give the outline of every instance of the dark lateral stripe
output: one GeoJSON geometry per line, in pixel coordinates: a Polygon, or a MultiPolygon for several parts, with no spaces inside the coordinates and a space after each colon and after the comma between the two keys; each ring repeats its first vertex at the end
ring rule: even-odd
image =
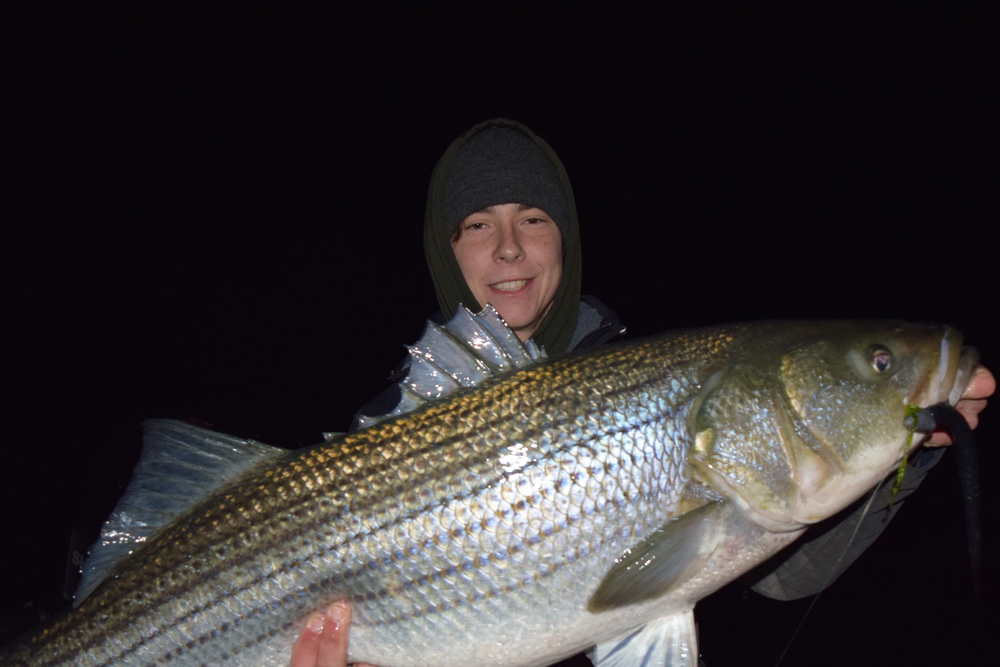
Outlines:
{"type": "MultiPolygon", "coordinates": [[[[290,535],[306,532],[314,532],[317,526],[337,522],[348,512],[366,511],[384,501],[384,497],[368,496],[363,502],[345,503],[332,515],[317,516],[284,530],[278,528],[271,532],[267,541],[252,549],[240,549],[237,553],[229,554],[226,560],[226,570],[232,570],[255,559],[265,547],[285,543],[290,535]]],[[[423,505],[413,508],[404,516],[390,523],[377,525],[351,539],[360,539],[410,519],[414,515],[451,501],[474,495],[482,490],[483,485],[479,485],[463,496],[449,496],[442,499],[433,498],[423,505]]],[[[159,590],[159,595],[150,598],[146,603],[145,608],[157,608],[173,597],[190,590],[191,580],[185,580],[172,587],[159,590]]],[[[302,501],[299,497],[273,508],[268,514],[275,518],[302,501]]],[[[219,567],[202,573],[195,581],[195,586],[204,583],[219,573],[219,567]]],[[[131,623],[131,619],[123,619],[107,628],[104,634],[112,633],[131,623]]],[[[204,543],[198,551],[188,556],[192,557],[212,557],[206,553],[213,545],[204,543]]],[[[462,460],[455,463],[447,469],[453,474],[473,461],[462,460]]],[[[569,417],[551,422],[556,429],[569,421],[569,417]]],[[[89,649],[103,641],[103,637],[88,642],[84,649],[89,649]]],[[[124,597],[123,592],[107,600],[109,606],[124,597]]],[[[487,456],[474,461],[481,464],[487,461],[487,456]]],[[[575,443],[570,443],[552,452],[561,451],[575,443]]],[[[492,478],[485,485],[497,481],[492,478]]],[[[237,534],[229,539],[237,539],[237,534]]],[[[366,478],[373,477],[369,473],[366,478]]]]}
{"type": "MultiPolygon", "coordinates": [[[[430,443],[426,446],[408,449],[398,457],[389,459],[372,466],[352,465],[353,470],[339,483],[347,485],[356,485],[405,462],[443,447],[454,446],[468,439],[470,432],[486,430],[495,432],[501,424],[509,420],[509,415],[494,412],[492,417],[441,440],[430,443]]],[[[561,389],[574,387],[572,374],[554,372],[545,376],[551,379],[550,389],[558,394],[535,403],[532,411],[544,411],[546,407],[563,403],[566,396],[558,393],[561,389]]],[[[365,502],[357,503],[352,507],[345,506],[331,517],[326,517],[323,522],[338,521],[347,510],[363,511],[378,503],[383,499],[368,497],[365,502]]],[[[309,521],[286,531],[278,531],[268,543],[283,542],[289,534],[314,529],[319,521],[309,521]]],[[[615,395],[661,381],[662,377],[658,376],[635,383],[630,383],[605,393],[604,395],[615,395]]],[[[377,440],[380,433],[376,431],[364,439],[357,439],[350,451],[366,450],[365,445],[377,440]]],[[[548,427],[556,429],[580,415],[567,415],[563,408],[563,417],[549,422],[548,427]]],[[[275,508],[270,514],[279,514],[301,501],[297,497],[275,508]]],[[[188,588],[182,583],[177,587],[161,591],[164,599],[188,588]]],[[[118,595],[109,594],[106,603],[110,606],[121,600],[125,595],[124,590],[118,595]]],[[[331,461],[344,459],[349,456],[345,450],[343,454],[326,452],[331,461]]],[[[484,457],[456,462],[456,466],[483,462],[484,457]]],[[[206,544],[190,557],[205,555],[212,545],[206,544]]],[[[237,558],[234,562],[238,565],[254,558],[254,553],[250,552],[243,558],[237,558]]],[[[530,374],[524,381],[529,382],[537,376],[534,371],[526,371],[530,374]]],[[[152,606],[159,605],[160,599],[154,598],[148,603],[152,606]]],[[[573,403],[579,405],[587,402],[579,400],[573,403]]],[[[207,577],[201,576],[198,581],[204,581],[207,577]]],[[[478,403],[485,405],[489,402],[484,400],[478,403]]]]}
{"type": "MultiPolygon", "coordinates": [[[[278,530],[271,538],[255,549],[243,550],[234,558],[227,558],[226,570],[231,570],[256,558],[266,546],[282,544],[289,534],[314,530],[319,523],[337,522],[348,510],[363,511],[381,502],[383,498],[367,497],[363,503],[354,503],[353,508],[347,502],[332,517],[326,516],[307,521],[286,530],[278,530]]],[[[370,478],[404,461],[430,452],[446,445],[444,441],[438,441],[421,448],[416,448],[403,452],[402,458],[389,459],[379,466],[351,465],[355,470],[348,478],[370,478]]],[[[359,534],[351,539],[364,539],[388,528],[398,525],[431,508],[475,495],[495,479],[466,493],[441,499],[434,499],[423,506],[412,510],[402,517],[359,534]]],[[[183,593],[191,589],[190,582],[180,582],[175,589],[160,592],[164,594],[148,601],[145,607],[151,610],[161,606],[179,590],[183,593]]],[[[83,650],[89,650],[104,642],[108,636],[129,623],[125,619],[121,619],[101,635],[84,644],[83,650]]],[[[626,428],[603,432],[590,437],[591,441],[640,428],[663,417],[658,417],[633,424],[626,428]]],[[[316,558],[318,554],[314,552],[284,564],[273,576],[284,574],[307,561],[316,558]]],[[[502,412],[495,412],[490,419],[482,420],[477,426],[493,430],[510,417],[502,412]]],[[[567,414],[563,403],[562,417],[557,420],[549,421],[545,430],[555,430],[580,416],[567,414]]],[[[299,498],[294,498],[271,510],[271,516],[277,515],[301,502],[299,498]]],[[[532,406],[532,411],[544,410],[545,405],[566,399],[565,395],[541,401],[532,406]]],[[[196,611],[180,617],[168,627],[151,635],[151,639],[187,620],[196,611]]],[[[197,579],[203,583],[222,572],[222,568],[213,568],[197,579]]],[[[661,382],[663,377],[655,377],[630,385],[631,389],[661,382]]],[[[269,577],[259,577],[249,584],[227,595],[235,595],[261,583],[269,577]]],[[[446,440],[454,444],[468,438],[466,433],[457,433],[446,440]]],[[[206,556],[212,545],[206,544],[192,556],[206,556]]],[[[341,548],[347,543],[341,542],[319,553],[328,554],[341,548]]],[[[628,391],[625,387],[604,392],[604,396],[614,395],[628,391]]],[[[221,596],[207,603],[205,609],[226,598],[221,596]]],[[[567,375],[559,375],[565,382],[568,387],[573,379],[567,375]]],[[[564,451],[566,447],[581,444],[573,442],[552,452],[564,451]]],[[[455,467],[468,465],[471,461],[457,461],[455,467]]],[[[70,627],[83,624],[70,621],[70,627]]],[[[116,597],[123,597],[114,595],[108,602],[113,603],[116,597]]],[[[238,512],[238,508],[233,508],[232,512],[238,512]]],[[[332,458],[342,458],[326,454],[332,458]]],[[[482,463],[484,458],[476,462],[482,463]]]]}
{"type": "MultiPolygon", "coordinates": [[[[313,552],[287,562],[270,575],[257,577],[248,583],[221,596],[214,597],[203,605],[193,609],[175,619],[169,624],[156,630],[118,656],[123,658],[166,632],[232,597],[256,587],[266,580],[285,574],[309,561],[337,551],[349,543],[345,540],[319,552],[313,552]]],[[[434,499],[427,505],[413,510],[390,523],[369,530],[348,539],[355,540],[367,538],[379,532],[410,520],[434,506],[476,495],[497,481],[494,477],[464,494],[444,499],[434,499]]],[[[134,622],[134,618],[121,617],[118,621],[82,645],[78,650],[88,651],[107,642],[109,638],[134,622]]],[[[241,551],[237,558],[227,558],[226,570],[232,570],[256,558],[264,549],[263,545],[250,551],[241,551]]],[[[148,601],[145,607],[151,611],[163,606],[176,596],[175,588],[163,591],[161,595],[148,601]]],[[[333,518],[314,519],[285,533],[299,532],[305,528],[310,529],[321,523],[337,520],[342,513],[333,518]]],[[[203,584],[219,573],[219,568],[205,573],[198,578],[198,583],[203,584]]],[[[68,657],[58,656],[44,664],[53,665],[68,657]]],[[[283,543],[277,536],[267,544],[283,543]]],[[[184,587],[181,593],[189,592],[192,587],[184,587]]]]}
{"type": "MultiPolygon", "coordinates": [[[[124,659],[139,650],[149,642],[154,640],[196,616],[220,605],[228,599],[254,588],[265,581],[287,573],[308,562],[332,553],[348,545],[346,540],[328,548],[288,562],[270,576],[258,577],[250,582],[222,596],[214,597],[204,604],[191,610],[175,619],[165,626],[160,628],[119,654],[118,659],[124,659]]],[[[296,590],[296,595],[287,595],[283,598],[266,603],[251,611],[250,615],[232,624],[224,623],[214,630],[213,639],[231,630],[264,611],[280,612],[283,605],[302,598],[309,591],[307,586],[296,590]]],[[[328,578],[318,586],[327,588],[339,585],[354,577],[353,571],[349,570],[343,574],[328,578]]],[[[492,484],[486,483],[476,489],[475,493],[466,494],[464,497],[475,495],[492,484]]],[[[380,531],[374,530],[365,532],[364,537],[369,537],[380,531]]],[[[403,517],[394,524],[401,523],[412,517],[403,517]]],[[[364,538],[356,535],[353,541],[364,538]]],[[[464,496],[455,496],[456,501],[464,496]]]]}
{"type": "MultiPolygon", "coordinates": [[[[598,544],[597,548],[589,548],[585,545],[579,545],[568,553],[564,560],[551,564],[545,572],[537,573],[529,572],[515,583],[496,588],[486,593],[469,594],[453,598],[425,608],[413,614],[402,614],[377,624],[381,626],[386,626],[444,612],[454,608],[498,597],[504,594],[512,593],[525,588],[550,577],[566,566],[571,565],[597,551],[602,544],[598,544]]],[[[563,528],[567,527],[572,522],[568,522],[563,528]]],[[[582,513],[579,518],[584,518],[582,513]]]]}
{"type": "MultiPolygon", "coordinates": [[[[315,516],[287,529],[275,528],[266,541],[251,549],[242,548],[227,555],[225,570],[231,570],[255,559],[265,548],[286,542],[290,535],[306,532],[314,532],[317,526],[339,521],[347,512],[365,511],[383,501],[382,497],[368,496],[363,502],[345,503],[332,515],[315,516]]],[[[148,609],[155,609],[174,597],[191,589],[192,579],[187,579],[172,587],[159,589],[157,596],[150,597],[144,606],[148,609]]],[[[131,617],[121,619],[109,626],[98,636],[93,638],[82,646],[82,650],[89,650],[105,642],[108,636],[132,623],[131,617]]],[[[269,517],[278,517],[302,502],[302,496],[296,496],[268,510],[269,517]]],[[[194,581],[195,586],[203,584],[221,572],[221,568],[216,567],[201,573],[194,581]]],[[[202,557],[211,559],[210,549],[216,544],[204,542],[198,550],[185,556],[191,558],[202,557]]],[[[117,595],[106,594],[105,605],[111,607],[127,596],[125,589],[113,589],[117,595]]],[[[86,623],[85,619],[78,614],[65,619],[67,631],[86,623]]],[[[358,476],[368,480],[376,474],[372,467],[366,469],[356,466],[359,470],[358,476]]],[[[447,468],[452,474],[473,461],[459,460],[447,468]]],[[[430,447],[422,450],[411,451],[406,458],[415,457],[434,449],[430,447]]],[[[427,504],[416,508],[411,513],[424,511],[435,504],[433,500],[427,504]]],[[[231,541],[239,540],[240,533],[235,533],[226,538],[231,541]]],[[[392,460],[385,465],[386,469],[397,464],[399,460],[392,460]]],[[[488,458],[484,455],[475,463],[484,463],[488,458]]],[[[280,521],[273,519],[267,523],[277,523],[280,527],[280,521]]],[[[383,526],[376,526],[373,530],[378,530],[383,526]]],[[[235,506],[231,511],[238,513],[235,506]]],[[[359,484],[364,480],[356,480],[359,484]]]]}
{"type": "MultiPolygon", "coordinates": [[[[139,649],[150,641],[192,619],[194,615],[207,611],[228,599],[255,587],[268,579],[282,575],[310,561],[338,551],[349,543],[346,539],[323,550],[307,554],[287,562],[271,575],[258,577],[248,583],[222,596],[214,597],[202,606],[178,617],[168,625],[155,631],[121,654],[118,658],[123,658],[139,649]]],[[[371,537],[382,531],[409,521],[435,507],[476,496],[496,482],[500,475],[482,483],[463,494],[433,499],[422,507],[412,510],[405,515],[385,524],[374,527],[348,539],[355,541],[371,537]]],[[[134,620],[122,617],[98,636],[92,638],[73,651],[87,651],[107,642],[109,637],[122,630],[134,620]]],[[[640,429],[664,418],[663,414],[619,429],[603,431],[584,442],[593,442],[604,438],[640,429]]],[[[231,570],[256,558],[264,546],[248,551],[242,551],[237,558],[227,560],[227,570],[231,570]]],[[[162,606],[175,596],[172,592],[164,592],[160,597],[149,600],[145,606],[150,611],[162,606]]],[[[347,508],[345,507],[334,519],[318,518],[307,522],[307,527],[311,529],[318,524],[337,520],[347,508]]],[[[222,572],[221,568],[214,568],[198,578],[199,583],[204,583],[222,572]]],[[[551,451],[549,455],[562,452],[585,443],[571,442],[551,451]]],[[[281,533],[282,537],[294,532],[300,532],[306,527],[298,526],[281,533]]],[[[351,575],[338,577],[331,585],[339,585],[351,578],[351,575]]],[[[46,664],[51,665],[68,658],[60,655],[46,664]]],[[[284,541],[276,537],[268,542],[270,546],[284,541]]],[[[379,569],[394,562],[390,560],[379,564],[379,569]]],[[[442,533],[428,539],[439,539],[447,536],[442,533]]],[[[182,592],[189,592],[192,587],[183,587],[182,592]]],[[[274,609],[281,608],[279,602],[274,609]]],[[[538,465],[536,460],[531,466],[538,465]]]]}
{"type": "MultiPolygon", "coordinates": [[[[503,550],[502,558],[499,551],[469,559],[459,567],[453,567],[440,573],[432,573],[394,585],[395,591],[387,587],[375,592],[369,592],[364,599],[368,601],[381,598],[400,590],[407,590],[413,586],[420,587],[431,581],[456,574],[460,571],[465,572],[480,569],[498,560],[505,560],[511,556],[518,554],[561,532],[579,521],[596,513],[596,508],[589,511],[582,511],[575,518],[569,517],[565,522],[552,524],[552,529],[538,537],[526,539],[503,550]]],[[[498,588],[489,594],[481,594],[470,600],[468,594],[425,609],[417,614],[404,614],[376,624],[383,626],[445,611],[450,608],[498,596],[504,592],[511,592],[524,588],[531,583],[547,578],[566,565],[576,562],[579,558],[591,554],[594,550],[584,550],[579,547],[572,551],[565,561],[550,565],[547,573],[536,575],[527,583],[521,578],[520,585],[498,588]]],[[[607,503],[621,508],[617,500],[611,500],[607,503]]]]}
{"type": "MultiPolygon", "coordinates": [[[[662,383],[667,380],[662,376],[652,377],[636,382],[625,387],[616,387],[607,391],[602,394],[603,397],[609,397],[636,392],[641,389],[662,383]]],[[[692,391],[682,397],[676,397],[676,402],[671,405],[675,410],[688,399],[692,391]]],[[[671,391],[667,396],[674,399],[671,391]]]]}
{"type": "MultiPolygon", "coordinates": [[[[365,511],[382,502],[385,498],[370,496],[361,503],[344,503],[334,514],[314,516],[285,530],[279,528],[271,531],[268,540],[250,549],[244,548],[235,553],[227,554],[225,571],[230,571],[254,560],[269,546],[275,546],[285,543],[290,535],[315,531],[320,524],[326,525],[340,521],[347,512],[365,511]]],[[[450,496],[443,499],[433,498],[423,505],[414,508],[401,517],[389,523],[376,526],[350,539],[361,539],[410,519],[414,516],[444,503],[474,495],[490,484],[496,482],[495,477],[490,479],[461,496],[450,496]]],[[[172,587],[159,590],[159,595],[149,598],[144,606],[148,609],[156,609],[174,597],[190,590],[192,581],[188,579],[172,587]]],[[[217,567],[203,572],[194,581],[195,586],[205,583],[224,570],[217,567]]],[[[292,502],[283,503],[269,512],[271,517],[277,517],[301,501],[298,497],[292,502]]],[[[132,618],[122,618],[116,623],[106,628],[103,635],[111,634],[130,624],[132,618]]],[[[290,562],[290,566],[279,569],[276,574],[284,573],[312,557],[308,555],[290,562]]],[[[205,543],[202,548],[190,557],[205,557],[212,544],[205,543]]],[[[102,643],[105,637],[101,636],[92,640],[84,646],[85,651],[102,643]]],[[[453,473],[469,461],[457,461],[451,468],[453,473]]],[[[340,547],[343,543],[338,543],[332,550],[340,547]]],[[[236,540],[239,535],[233,535],[230,539],[236,540]]],[[[487,461],[484,456],[479,463],[487,461]]],[[[83,619],[76,619],[79,625],[83,619]]],[[[253,584],[263,580],[258,578],[253,584]]],[[[117,601],[114,597],[109,602],[117,601]]],[[[125,597],[122,593],[118,598],[125,597]]]]}
{"type": "MultiPolygon", "coordinates": [[[[187,622],[197,615],[220,605],[228,599],[258,586],[268,579],[285,574],[309,561],[324,557],[340,550],[349,543],[345,540],[327,548],[287,562],[272,575],[258,577],[252,581],[222,596],[214,597],[203,605],[180,616],[164,627],[157,630],[122,653],[118,658],[122,659],[138,650],[147,643],[187,622]]],[[[441,505],[477,495],[496,481],[492,479],[470,492],[450,497],[428,505],[425,509],[412,512],[382,527],[352,537],[351,542],[373,536],[379,532],[407,521],[435,505],[441,505]]],[[[272,601],[255,610],[251,617],[270,608],[271,612],[279,612],[282,606],[304,597],[310,591],[308,587],[301,587],[294,595],[290,594],[279,600],[272,601]]],[[[663,418],[659,416],[615,431],[608,431],[592,437],[590,441],[598,440],[608,435],[615,435],[639,429],[663,418]]],[[[355,576],[351,570],[342,574],[329,577],[317,586],[328,588],[341,585],[355,576]]],[[[541,577],[535,576],[532,581],[549,576],[566,564],[573,562],[590,551],[581,552],[579,547],[575,552],[577,556],[557,567],[553,566],[549,573],[541,577]]],[[[234,628],[228,623],[217,629],[220,635],[234,628]]],[[[568,443],[552,453],[566,450],[582,443],[568,443]]],[[[427,539],[439,539],[449,535],[442,532],[427,539]]],[[[379,569],[393,562],[390,560],[384,563],[375,562],[379,569]]],[[[523,586],[513,588],[507,587],[503,592],[509,592],[523,586]]],[[[459,600],[453,600],[445,604],[457,604],[459,600]]],[[[397,620],[406,620],[402,616],[397,620]]],[[[530,465],[537,465],[537,461],[530,465]]]]}
{"type": "MultiPolygon", "coordinates": [[[[552,576],[558,571],[593,553],[596,549],[579,546],[568,554],[564,560],[553,564],[543,573],[527,573],[527,577],[521,579],[515,584],[511,584],[487,593],[476,596],[465,595],[447,600],[427,608],[416,614],[403,614],[377,624],[384,626],[436,613],[443,613],[453,608],[491,598],[516,591],[552,576]]],[[[396,561],[396,553],[387,558],[363,564],[355,571],[349,570],[342,574],[327,578],[321,582],[302,587],[280,599],[256,607],[244,618],[237,618],[232,624],[224,623],[213,631],[212,639],[240,626],[247,621],[266,612],[279,613],[283,605],[289,604],[297,599],[303,599],[310,593],[316,593],[321,588],[332,588],[347,582],[362,571],[371,572],[369,565],[374,562],[379,570],[396,561]]],[[[582,511],[574,520],[571,516],[563,525],[555,524],[553,530],[533,542],[529,539],[511,546],[503,558],[496,558],[496,553],[468,560],[473,565],[462,570],[478,569],[495,560],[502,560],[538,544],[543,538],[547,538],[560,532],[576,522],[594,514],[598,511],[594,508],[590,512],[582,511]]],[[[412,579],[397,585],[397,589],[406,589],[408,583],[419,587],[441,578],[440,573],[432,573],[416,579],[412,579]]],[[[370,601],[383,597],[391,592],[387,587],[376,592],[370,592],[363,598],[370,601]]],[[[144,644],[170,629],[169,627],[158,632],[120,656],[122,659],[129,653],[139,649],[144,644]]],[[[424,546],[441,539],[451,537],[451,532],[441,532],[425,540],[424,546]]],[[[206,604],[191,614],[202,613],[226,598],[219,598],[206,604]]],[[[208,633],[199,636],[196,642],[189,642],[188,650],[210,638],[208,633]]],[[[621,508],[618,500],[611,500],[607,502],[621,508]]],[[[178,657],[183,655],[183,650],[179,648],[174,652],[178,657]]],[[[532,505],[528,502],[522,501],[522,508],[532,505]]],[[[320,556],[336,549],[331,549],[324,552],[320,552],[320,556]]],[[[252,585],[237,590],[241,593],[252,585]]],[[[257,641],[261,641],[266,638],[261,635],[257,641]]],[[[306,559],[301,559],[298,564],[303,564],[306,559]]],[[[480,532],[468,530],[469,534],[480,532]]],[[[347,546],[345,542],[339,546],[347,546]]],[[[271,632],[271,636],[277,633],[271,632]]]]}
{"type": "MultiPolygon", "coordinates": [[[[495,413],[488,419],[482,420],[475,425],[440,440],[429,443],[425,446],[407,449],[401,455],[370,466],[352,464],[353,471],[342,480],[338,480],[340,484],[360,486],[362,482],[408,461],[441,448],[456,445],[468,439],[470,432],[489,431],[498,431],[500,426],[510,419],[508,415],[495,413]]],[[[382,498],[367,498],[367,502],[357,503],[353,507],[345,506],[331,517],[325,517],[324,522],[337,521],[347,510],[363,511],[380,502],[382,498]]],[[[357,450],[366,451],[365,445],[386,438],[377,431],[352,443],[351,451],[357,450]]],[[[553,380],[565,380],[552,382],[550,388],[556,391],[573,386],[573,378],[566,374],[551,374],[553,380]]],[[[319,521],[311,521],[283,532],[277,532],[270,542],[284,541],[288,534],[315,527],[319,521]]],[[[565,400],[565,396],[560,395],[536,403],[532,411],[544,410],[546,406],[565,400]]],[[[301,501],[297,497],[273,508],[271,515],[279,514],[301,501]]],[[[579,415],[564,415],[561,419],[551,420],[547,426],[556,429],[579,415]]],[[[107,593],[106,605],[112,606],[126,596],[124,590],[117,595],[107,593]]],[[[454,467],[484,462],[485,458],[484,452],[480,457],[457,461],[454,467]]],[[[178,589],[187,590],[181,583],[178,587],[161,591],[163,598],[175,595],[178,589]]],[[[329,460],[342,460],[349,455],[327,452],[329,460]]],[[[212,545],[206,544],[190,557],[205,555],[212,545]]],[[[255,557],[251,552],[248,557],[234,561],[237,565],[255,557]]],[[[148,604],[156,605],[161,601],[154,597],[148,604]]],[[[74,627],[71,619],[67,627],[74,627]]],[[[481,404],[488,404],[484,399],[481,404]]]]}
{"type": "MultiPolygon", "coordinates": [[[[243,549],[227,558],[225,570],[217,566],[201,573],[192,583],[191,579],[179,582],[176,586],[159,590],[159,595],[147,599],[144,608],[148,613],[165,605],[174,598],[206,583],[224,571],[231,571],[255,559],[270,546],[275,546],[286,542],[288,535],[305,531],[312,532],[318,525],[338,521],[351,507],[346,504],[333,516],[316,517],[287,530],[275,532],[267,542],[258,545],[251,549],[243,549]]],[[[320,552],[313,552],[287,562],[271,575],[261,576],[221,597],[214,597],[204,605],[188,612],[162,628],[157,629],[118,657],[123,658],[164,633],[231,597],[248,590],[271,578],[285,574],[311,559],[336,551],[347,544],[346,540],[320,552]]],[[[115,622],[104,627],[101,633],[93,636],[80,646],[72,649],[72,653],[91,650],[107,643],[109,638],[122,631],[134,622],[134,616],[120,616],[115,622]]],[[[385,529],[409,520],[442,502],[438,499],[432,499],[428,504],[414,509],[391,523],[375,527],[349,539],[363,539],[385,529]]],[[[90,621],[77,613],[76,618],[68,618],[67,630],[84,625],[90,621]]],[[[493,478],[455,499],[476,495],[497,480],[493,478]]],[[[73,655],[60,654],[43,664],[50,666],[72,659],[73,655]]],[[[212,545],[207,544],[196,555],[203,556],[212,545]]],[[[372,499],[372,503],[362,506],[366,509],[380,499],[372,499]]],[[[281,515],[281,509],[272,511],[272,515],[281,515]]]]}

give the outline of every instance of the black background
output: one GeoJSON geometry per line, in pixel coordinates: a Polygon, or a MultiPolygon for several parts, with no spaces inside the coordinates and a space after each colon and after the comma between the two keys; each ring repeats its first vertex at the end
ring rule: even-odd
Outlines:
{"type": "MultiPolygon", "coordinates": [[[[138,16],[42,12],[5,21],[3,164],[0,184],[5,302],[2,423],[0,614],[9,633],[59,604],[70,533],[94,534],[128,481],[139,452],[141,421],[153,417],[194,418],[284,447],[311,444],[323,430],[345,430],[355,409],[377,391],[436,305],[421,249],[426,183],[436,160],[456,135],[489,116],[513,117],[533,128],[560,154],[574,183],[584,240],[584,289],[617,309],[633,338],[672,328],[752,319],[889,317],[954,323],[996,369],[1000,329],[995,311],[1000,107],[997,26],[987,15],[792,17],[782,13],[661,21],[650,15],[482,13],[438,16],[384,9],[381,16],[178,13],[138,16]]],[[[997,526],[997,418],[992,407],[978,432],[982,460],[986,607],[972,599],[960,498],[951,455],[946,457],[875,545],[820,599],[784,664],[951,664],[976,661],[995,634],[997,526]]],[[[698,606],[703,653],[709,665],[773,665],[809,602],[774,603],[733,585],[698,606]]]]}

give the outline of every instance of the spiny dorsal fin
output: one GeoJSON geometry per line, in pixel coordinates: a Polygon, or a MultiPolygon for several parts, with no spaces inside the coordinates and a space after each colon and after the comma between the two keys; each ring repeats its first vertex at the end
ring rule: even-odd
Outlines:
{"type": "Polygon", "coordinates": [[[496,310],[489,304],[476,315],[459,303],[458,311],[450,321],[442,326],[429,321],[421,338],[409,348],[410,372],[399,384],[402,395],[400,403],[391,413],[379,416],[363,416],[358,419],[361,427],[366,427],[384,419],[406,413],[426,403],[448,395],[463,387],[474,387],[491,376],[528,366],[547,357],[544,351],[532,339],[523,344],[510,329],[496,310]]]}
{"type": "Polygon", "coordinates": [[[250,440],[244,440],[175,420],[155,419],[144,422],[143,449],[129,485],[102,529],[83,566],[83,577],[74,597],[75,607],[107,576],[113,566],[162,527],[217,489],[263,459],[270,458],[283,450],[250,440]]]}

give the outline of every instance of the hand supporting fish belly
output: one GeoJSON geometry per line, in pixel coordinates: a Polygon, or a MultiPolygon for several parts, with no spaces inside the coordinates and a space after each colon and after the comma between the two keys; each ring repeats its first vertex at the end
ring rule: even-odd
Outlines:
{"type": "MultiPolygon", "coordinates": [[[[348,631],[351,615],[350,605],[345,602],[336,602],[324,613],[313,615],[308,621],[292,649],[290,667],[347,667],[348,645],[348,631]]],[[[354,663],[356,667],[375,667],[366,663],[354,663]]]]}
{"type": "Polygon", "coordinates": [[[696,664],[697,651],[692,610],[696,602],[778,551],[814,523],[845,507],[885,477],[905,455],[907,405],[927,406],[960,395],[977,364],[953,328],[892,322],[763,322],[680,332],[553,359],[520,343],[494,314],[462,312],[444,328],[433,327],[412,350],[414,371],[403,386],[408,411],[302,450],[289,453],[165,419],[147,423],[147,445],[134,477],[89,560],[77,607],[3,656],[5,666],[231,664],[284,667],[305,621],[337,602],[350,602],[352,617],[348,659],[392,667],[427,665],[545,665],[590,647],[600,667],[640,664],[648,657],[676,667],[696,664]]]}

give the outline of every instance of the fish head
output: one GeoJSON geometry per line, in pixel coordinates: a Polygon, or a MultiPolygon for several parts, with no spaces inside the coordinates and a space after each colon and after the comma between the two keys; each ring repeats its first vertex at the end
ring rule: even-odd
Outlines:
{"type": "Polygon", "coordinates": [[[908,406],[928,407],[938,402],[957,401],[979,359],[974,349],[963,347],[961,333],[947,325],[890,322],[841,323],[820,339],[788,351],[781,359],[781,378],[795,424],[795,436],[789,441],[793,449],[799,495],[795,519],[810,524],[834,514],[878,483],[912,450],[910,433],[906,423],[908,406]]]}
{"type": "Polygon", "coordinates": [[[908,405],[924,407],[943,401],[957,401],[979,359],[973,350],[963,351],[961,334],[949,326],[885,321],[786,323],[762,330],[761,338],[749,342],[745,352],[708,380],[692,411],[696,441],[688,456],[695,474],[741,506],[749,519],[776,533],[797,530],[837,513],[886,477],[907,454],[909,431],[905,423],[908,405]]]}

